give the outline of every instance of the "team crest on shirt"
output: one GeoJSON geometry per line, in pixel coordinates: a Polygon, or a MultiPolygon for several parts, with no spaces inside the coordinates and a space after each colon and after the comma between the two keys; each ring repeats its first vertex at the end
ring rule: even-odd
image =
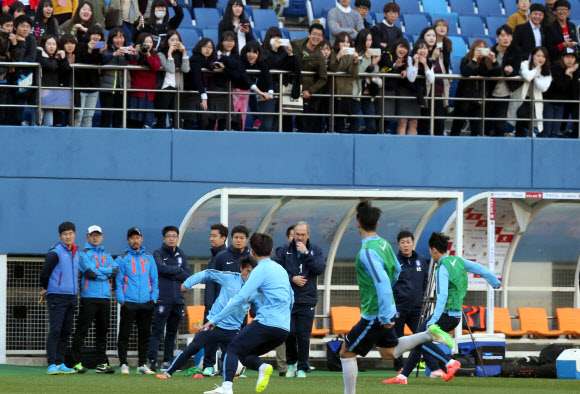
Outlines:
{"type": "Polygon", "coordinates": [[[419,260],[416,260],[416,271],[418,272],[422,271],[421,266],[421,264],[419,260]]]}
{"type": "Polygon", "coordinates": [[[147,259],[145,259],[143,260],[144,264],[148,264],[149,260],[147,259]]]}
{"type": "Polygon", "coordinates": [[[163,313],[165,308],[164,306],[159,306],[158,311],[160,312],[158,313],[163,313]]]}
{"type": "Polygon", "coordinates": [[[182,258],[180,257],[178,257],[177,262],[178,260],[178,265],[180,265],[181,267],[182,263],[182,258]]]}

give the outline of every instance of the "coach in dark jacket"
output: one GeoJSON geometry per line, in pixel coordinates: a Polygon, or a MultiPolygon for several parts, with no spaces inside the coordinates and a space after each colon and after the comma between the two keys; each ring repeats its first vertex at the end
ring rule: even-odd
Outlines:
{"type": "MultiPolygon", "coordinates": [[[[429,262],[414,250],[415,243],[413,234],[406,230],[402,230],[397,237],[399,251],[396,257],[401,267],[401,271],[398,279],[393,289],[393,293],[397,310],[397,316],[394,321],[395,325],[395,331],[398,337],[403,337],[406,323],[414,334],[418,326],[421,315],[423,296],[428,284],[429,262]]],[[[402,356],[394,360],[394,367],[396,371],[400,370],[404,365],[402,356]]]]}
{"type": "Polygon", "coordinates": [[[280,248],[274,260],[284,267],[288,274],[294,294],[294,304],[291,314],[291,322],[290,333],[286,340],[286,362],[288,366],[287,377],[306,377],[305,373],[309,371],[309,366],[308,362],[309,356],[310,339],[318,297],[317,282],[317,277],[323,273],[326,267],[326,263],[321,249],[309,241],[310,233],[310,227],[307,222],[300,221],[294,227],[295,235],[294,240],[284,247],[280,248]],[[297,371],[294,366],[298,362],[297,371]]]}
{"type": "Polygon", "coordinates": [[[153,253],[157,267],[158,275],[159,297],[155,306],[153,323],[148,356],[150,363],[150,369],[154,371],[157,369],[157,361],[159,346],[163,333],[165,329],[164,352],[164,361],[161,368],[168,369],[172,361],[177,332],[184,313],[184,295],[181,291],[181,285],[191,274],[186,255],[177,245],[179,240],[179,229],[174,226],[167,226],[162,230],[163,238],[163,245],[153,253]]]}

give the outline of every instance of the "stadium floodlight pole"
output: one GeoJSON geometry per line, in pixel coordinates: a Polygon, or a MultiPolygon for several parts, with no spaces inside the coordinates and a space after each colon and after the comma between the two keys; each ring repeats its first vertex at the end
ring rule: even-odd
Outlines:
{"type": "MultiPolygon", "coordinates": [[[[483,370],[486,379],[488,378],[486,370],[482,360],[481,355],[478,349],[469,324],[468,323],[466,324],[469,334],[474,345],[474,349],[477,355],[480,364],[483,370]]],[[[466,322],[468,322],[466,315],[464,310],[462,308],[462,312],[463,318],[466,322]]]]}

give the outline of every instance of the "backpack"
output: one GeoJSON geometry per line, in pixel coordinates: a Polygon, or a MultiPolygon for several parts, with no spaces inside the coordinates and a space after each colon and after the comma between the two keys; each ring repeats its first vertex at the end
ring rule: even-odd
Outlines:
{"type": "Polygon", "coordinates": [[[326,346],[327,362],[328,369],[331,371],[335,371],[339,372],[342,371],[342,364],[340,358],[339,352],[342,345],[344,341],[336,339],[327,342],[326,346]]]}

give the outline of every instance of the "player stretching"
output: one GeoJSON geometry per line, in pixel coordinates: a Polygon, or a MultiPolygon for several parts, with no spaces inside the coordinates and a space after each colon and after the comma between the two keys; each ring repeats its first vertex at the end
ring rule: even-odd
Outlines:
{"type": "Polygon", "coordinates": [[[238,333],[229,346],[224,361],[224,378],[222,386],[204,393],[233,394],[232,386],[234,375],[238,366],[238,359],[248,368],[260,371],[255,391],[262,392],[267,386],[273,369],[271,365],[262,362],[258,356],[266,353],[284,343],[288,335],[290,327],[290,313],[292,309],[294,297],[286,270],[282,266],[270,259],[273,249],[273,240],[268,234],[254,233],[250,239],[251,253],[258,264],[239,291],[222,311],[215,316],[208,316],[208,321],[202,329],[208,329],[223,320],[236,310],[256,292],[261,303],[255,319],[238,333]]]}
{"type": "MultiPolygon", "coordinates": [[[[437,294],[437,300],[435,310],[432,316],[421,324],[418,330],[423,330],[427,327],[431,327],[436,323],[445,331],[453,330],[459,323],[461,318],[463,301],[467,291],[468,281],[466,271],[482,276],[493,288],[499,288],[501,283],[496,276],[480,264],[454,256],[448,256],[447,251],[450,238],[442,233],[433,233],[429,240],[429,249],[433,260],[437,265],[435,274],[437,294]]],[[[383,381],[383,383],[398,384],[407,384],[407,378],[419,360],[423,351],[428,352],[445,364],[447,372],[442,374],[446,381],[451,380],[461,365],[457,360],[453,360],[432,343],[426,343],[412,349],[403,369],[399,375],[391,379],[383,381]]]]}
{"type": "MultiPolygon", "coordinates": [[[[244,302],[228,317],[220,322],[211,330],[204,331],[200,330],[195,336],[193,340],[178,356],[172,363],[169,369],[165,373],[155,376],[160,379],[168,379],[186,363],[189,358],[208,345],[220,346],[224,355],[228,346],[236,335],[251,304],[256,303],[259,309],[259,302],[252,296],[248,301],[244,302]]],[[[222,286],[219,295],[208,315],[209,320],[221,311],[242,287],[249,275],[256,265],[255,261],[249,256],[244,256],[239,259],[241,274],[228,271],[219,271],[211,269],[202,271],[191,276],[181,285],[181,291],[186,292],[195,285],[205,281],[213,281],[222,286]]]]}
{"type": "Polygon", "coordinates": [[[371,205],[369,201],[362,201],[357,206],[357,227],[362,238],[362,247],[357,257],[355,265],[358,283],[361,296],[361,320],[350,330],[340,351],[345,389],[345,394],[354,394],[356,390],[356,382],[358,371],[356,355],[366,356],[372,346],[376,345],[380,354],[383,359],[392,359],[398,357],[408,350],[425,342],[436,341],[451,347],[453,346],[453,339],[436,325],[430,326],[429,330],[401,338],[397,338],[394,328],[393,319],[396,313],[396,309],[392,289],[400,271],[400,266],[388,242],[377,236],[376,231],[381,213],[380,209],[371,205]]]}

